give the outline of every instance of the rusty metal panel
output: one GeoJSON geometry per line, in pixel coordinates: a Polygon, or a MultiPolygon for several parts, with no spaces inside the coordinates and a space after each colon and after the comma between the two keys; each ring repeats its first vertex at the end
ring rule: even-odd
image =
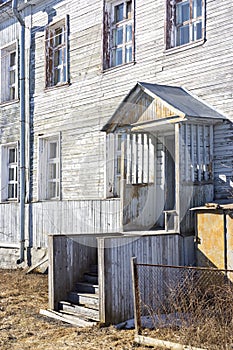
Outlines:
{"type": "Polygon", "coordinates": [[[225,269],[224,251],[225,247],[224,242],[224,217],[222,214],[214,212],[202,213],[197,213],[197,223],[198,243],[197,260],[198,266],[205,266],[216,267],[221,269],[225,269]]]}
{"type": "Polygon", "coordinates": [[[227,268],[231,270],[233,270],[233,212],[231,212],[227,215],[226,219],[227,229],[227,235],[226,239],[227,243],[227,268]]]}

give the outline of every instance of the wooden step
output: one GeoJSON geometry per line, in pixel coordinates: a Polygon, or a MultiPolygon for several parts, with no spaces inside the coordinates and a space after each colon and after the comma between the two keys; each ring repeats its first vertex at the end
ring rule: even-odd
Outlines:
{"type": "Polygon", "coordinates": [[[71,314],[63,312],[59,312],[52,310],[45,310],[41,309],[40,312],[41,315],[45,316],[61,321],[80,327],[92,327],[96,325],[98,323],[95,321],[89,321],[79,317],[76,315],[71,314]]]}
{"type": "Polygon", "coordinates": [[[89,272],[93,273],[98,274],[98,265],[91,265],[89,269],[89,272]]]}
{"type": "Polygon", "coordinates": [[[98,285],[98,274],[94,273],[89,272],[85,273],[84,273],[83,277],[84,281],[92,284],[98,285]]]}
{"type": "Polygon", "coordinates": [[[60,301],[59,304],[59,311],[68,313],[72,315],[78,316],[83,318],[86,320],[92,320],[99,321],[99,310],[97,310],[74,304],[64,301],[60,301]]]}
{"type": "Polygon", "coordinates": [[[86,293],[91,294],[89,293],[98,294],[99,292],[99,288],[98,284],[94,284],[85,282],[79,282],[77,283],[76,284],[76,291],[82,293],[86,293]]]}
{"type": "Polygon", "coordinates": [[[86,307],[96,309],[98,310],[99,308],[99,298],[98,294],[90,293],[82,293],[73,291],[68,294],[68,301],[75,304],[79,304],[86,307]]]}

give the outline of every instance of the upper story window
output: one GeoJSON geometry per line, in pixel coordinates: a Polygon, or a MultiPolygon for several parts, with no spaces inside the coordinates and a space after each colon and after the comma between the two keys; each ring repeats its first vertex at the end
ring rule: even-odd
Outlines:
{"type": "Polygon", "coordinates": [[[132,0],[126,1],[106,1],[106,6],[104,26],[104,69],[117,66],[131,62],[134,60],[134,19],[133,2],[132,0]]]}
{"type": "Polygon", "coordinates": [[[38,188],[39,193],[38,197],[42,200],[49,199],[60,199],[60,139],[59,135],[54,135],[52,136],[44,137],[39,139],[39,176],[38,180],[39,190],[38,188]]]}
{"type": "Polygon", "coordinates": [[[167,49],[187,44],[204,38],[205,23],[204,22],[204,11],[205,7],[204,0],[172,0],[174,1],[167,0],[167,40],[166,45],[167,49]]]}
{"type": "Polygon", "coordinates": [[[10,45],[1,49],[1,103],[6,102],[14,100],[18,98],[18,66],[17,61],[18,63],[17,47],[16,43],[14,43],[10,45]]]}
{"type": "Polygon", "coordinates": [[[64,19],[64,20],[60,21],[57,23],[50,26],[46,29],[46,39],[45,43],[46,59],[46,87],[57,86],[68,82],[68,21],[64,19]]]}
{"type": "Polygon", "coordinates": [[[1,174],[0,178],[1,186],[1,201],[12,200],[17,200],[18,198],[18,144],[13,144],[2,145],[1,148],[1,174]]]}

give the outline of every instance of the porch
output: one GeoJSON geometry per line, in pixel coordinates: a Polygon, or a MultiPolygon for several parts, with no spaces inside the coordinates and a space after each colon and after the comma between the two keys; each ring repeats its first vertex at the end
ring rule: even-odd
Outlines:
{"type": "Polygon", "coordinates": [[[184,238],[176,234],[149,234],[139,235],[133,232],[125,234],[119,233],[104,235],[95,235],[91,234],[83,235],[49,235],[49,315],[53,317],[63,317],[63,321],[73,323],[84,322],[99,322],[103,324],[114,324],[122,322],[133,317],[133,300],[130,258],[136,255],[145,263],[173,265],[194,264],[194,250],[193,239],[189,237],[184,238]]]}

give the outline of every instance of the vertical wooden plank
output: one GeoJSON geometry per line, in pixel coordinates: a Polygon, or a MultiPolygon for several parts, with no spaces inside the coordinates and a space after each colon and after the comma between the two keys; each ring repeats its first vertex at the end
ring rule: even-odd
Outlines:
{"type": "Polygon", "coordinates": [[[175,207],[177,215],[174,218],[174,228],[176,232],[180,232],[180,186],[181,188],[180,179],[180,170],[179,172],[181,159],[180,158],[181,141],[180,132],[180,125],[176,123],[175,128],[175,153],[174,157],[175,161],[175,207]]]}
{"type": "Polygon", "coordinates": [[[195,149],[194,138],[195,140],[195,127],[192,123],[191,128],[191,178],[193,183],[195,179],[195,149]]]}
{"type": "Polygon", "coordinates": [[[182,126],[186,129],[184,130],[185,134],[185,138],[184,142],[185,152],[185,179],[183,180],[188,181],[190,180],[189,173],[189,156],[190,158],[189,153],[188,145],[189,141],[188,134],[188,129],[189,125],[187,124],[184,125],[186,126],[182,126]]]}
{"type": "Polygon", "coordinates": [[[213,129],[213,125],[210,125],[210,130],[209,128],[210,137],[209,135],[210,141],[209,140],[210,144],[210,170],[210,174],[209,174],[211,179],[213,179],[214,173],[213,155],[214,149],[214,140],[213,131],[214,133],[213,129]]]}
{"type": "Polygon", "coordinates": [[[123,232],[124,218],[124,214],[125,196],[126,176],[126,170],[127,172],[126,165],[126,154],[127,156],[126,149],[127,145],[126,134],[123,134],[122,136],[121,149],[121,173],[120,190],[121,208],[121,218],[120,223],[121,229],[123,232]]]}
{"type": "Polygon", "coordinates": [[[54,239],[52,235],[51,234],[48,238],[48,262],[49,266],[48,283],[48,307],[53,310],[55,309],[54,294],[55,293],[54,286],[54,282],[55,274],[54,270],[55,266],[54,257],[54,239]]]}
{"type": "Polygon", "coordinates": [[[143,137],[143,175],[142,182],[144,183],[148,183],[149,181],[149,167],[148,146],[148,134],[144,134],[143,137]]]}
{"type": "Polygon", "coordinates": [[[151,134],[148,139],[148,179],[149,183],[154,183],[155,181],[156,175],[156,161],[155,152],[157,152],[157,147],[154,147],[152,141],[152,139],[151,134]]]}
{"type": "Polygon", "coordinates": [[[140,184],[142,183],[143,177],[143,173],[142,175],[143,169],[143,136],[140,132],[140,134],[138,134],[138,143],[137,141],[138,147],[138,158],[137,156],[138,161],[137,178],[137,183],[140,184]]]}
{"type": "Polygon", "coordinates": [[[105,155],[106,159],[105,163],[106,171],[106,181],[105,179],[106,187],[105,185],[106,196],[107,198],[113,196],[114,178],[114,169],[115,165],[114,161],[115,157],[114,152],[114,136],[113,134],[110,134],[106,135],[106,150],[105,155]]]}
{"type": "Polygon", "coordinates": [[[203,178],[204,180],[208,180],[207,164],[208,152],[208,146],[209,146],[207,142],[208,126],[203,125],[203,178]]]}
{"type": "Polygon", "coordinates": [[[131,260],[131,267],[132,281],[133,289],[134,309],[134,313],[135,331],[136,335],[138,335],[142,333],[141,326],[141,317],[140,298],[139,283],[138,278],[137,263],[137,259],[136,257],[132,257],[131,260]]]}
{"type": "Polygon", "coordinates": [[[201,172],[202,168],[201,159],[201,126],[199,125],[197,125],[197,136],[196,134],[197,139],[196,141],[197,145],[196,150],[197,148],[197,179],[199,183],[201,180],[201,172]]]}
{"type": "Polygon", "coordinates": [[[137,175],[136,177],[137,169],[137,151],[136,138],[136,134],[132,134],[132,184],[136,184],[137,182],[137,175]]]}
{"type": "Polygon", "coordinates": [[[131,134],[127,134],[127,184],[131,184],[132,180],[132,147],[131,134]]]}
{"type": "Polygon", "coordinates": [[[104,323],[106,322],[106,318],[105,299],[105,292],[106,294],[105,287],[105,275],[106,273],[105,268],[106,270],[105,261],[105,242],[104,238],[97,238],[98,256],[98,271],[99,291],[99,305],[100,319],[100,323],[104,323]]]}

